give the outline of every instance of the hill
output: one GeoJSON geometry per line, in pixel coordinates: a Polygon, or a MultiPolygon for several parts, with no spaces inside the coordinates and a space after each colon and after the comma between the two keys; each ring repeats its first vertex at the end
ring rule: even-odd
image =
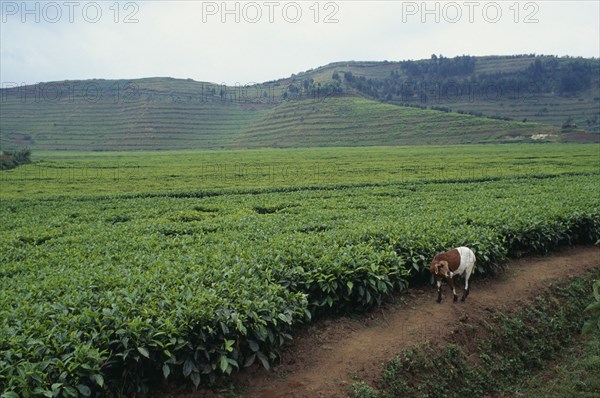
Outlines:
{"type": "Polygon", "coordinates": [[[356,96],[333,96],[322,98],[298,98],[275,102],[269,101],[246,102],[222,97],[213,85],[167,79],[145,79],[140,81],[126,82],[103,81],[90,86],[91,82],[78,82],[84,87],[101,87],[102,95],[91,100],[83,96],[50,100],[20,100],[13,98],[3,103],[1,135],[3,149],[26,146],[41,150],[141,150],[337,146],[474,143],[531,140],[532,136],[555,140],[559,138],[559,128],[540,124],[503,121],[445,112],[398,106],[356,96]],[[130,87],[122,92],[112,88],[124,85],[130,87]],[[193,93],[193,84],[198,91],[193,93]]]}
{"type": "Polygon", "coordinates": [[[283,79],[246,87],[231,87],[187,79],[153,78],[130,80],[96,80],[51,82],[28,86],[7,87],[0,90],[2,110],[0,117],[0,149],[7,150],[28,147],[39,150],[135,150],[378,145],[506,142],[528,140],[598,140],[597,131],[600,117],[597,68],[599,60],[527,56],[505,57],[466,57],[448,59],[441,57],[429,60],[394,62],[357,62],[335,63],[283,79]],[[518,89],[532,79],[538,79],[534,90],[521,95],[518,89]],[[498,95],[491,101],[490,87],[498,88],[498,95]],[[517,89],[515,96],[505,95],[508,87],[517,89]],[[467,86],[472,92],[466,94],[462,90],[467,86]]]}
{"type": "Polygon", "coordinates": [[[567,130],[578,127],[591,133],[600,134],[600,59],[527,55],[473,57],[467,56],[449,58],[433,55],[430,60],[390,62],[337,62],[278,81],[291,87],[292,93],[307,85],[336,86],[338,91],[348,93],[359,93],[373,99],[389,103],[473,114],[479,116],[520,121],[526,120],[563,127],[567,130]]]}
{"type": "Polygon", "coordinates": [[[344,146],[392,145],[489,143],[487,142],[529,141],[533,138],[544,137],[548,140],[559,140],[559,129],[551,126],[533,123],[522,123],[503,121],[445,112],[392,105],[358,97],[330,97],[319,101],[305,100],[286,102],[263,112],[246,127],[232,143],[234,146],[271,147],[344,146]]]}
{"type": "Polygon", "coordinates": [[[2,97],[2,114],[0,128],[2,147],[27,146],[38,149],[61,150],[120,150],[161,149],[216,148],[225,146],[230,135],[249,123],[258,113],[220,98],[220,86],[194,81],[165,78],[130,80],[101,80],[56,82],[5,90],[2,97]]]}

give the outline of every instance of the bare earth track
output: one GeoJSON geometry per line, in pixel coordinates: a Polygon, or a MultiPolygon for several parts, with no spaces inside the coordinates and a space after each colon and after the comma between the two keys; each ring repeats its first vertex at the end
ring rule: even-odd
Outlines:
{"type": "MultiPolygon", "coordinates": [[[[530,257],[511,261],[503,272],[494,278],[476,278],[472,280],[471,293],[465,303],[453,304],[448,286],[443,287],[444,297],[441,304],[435,303],[436,293],[434,288],[415,288],[396,296],[396,304],[388,303],[370,315],[321,321],[301,332],[285,350],[281,364],[268,372],[257,367],[246,370],[235,376],[234,383],[245,398],[307,398],[324,397],[339,398],[348,396],[348,387],[358,379],[374,383],[381,373],[383,365],[398,353],[418,343],[440,339],[441,332],[455,329],[462,320],[484,319],[492,308],[509,308],[531,297],[539,290],[555,281],[568,279],[600,267],[600,248],[593,246],[569,248],[557,253],[542,257],[530,257]]],[[[201,390],[193,392],[185,391],[172,392],[163,396],[183,398],[215,397],[219,394],[201,390]]]]}

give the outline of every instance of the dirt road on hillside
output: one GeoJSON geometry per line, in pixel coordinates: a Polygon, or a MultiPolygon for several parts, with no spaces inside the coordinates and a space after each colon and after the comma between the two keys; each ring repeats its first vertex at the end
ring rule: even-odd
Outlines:
{"type": "MultiPolygon", "coordinates": [[[[564,280],[582,274],[600,266],[600,248],[593,246],[569,248],[545,257],[530,257],[509,262],[506,270],[493,278],[482,279],[477,277],[472,280],[470,294],[466,303],[453,304],[448,286],[444,285],[444,298],[441,304],[436,303],[436,292],[434,288],[417,288],[396,296],[396,303],[388,304],[368,315],[321,321],[299,333],[283,354],[282,363],[269,372],[256,368],[244,371],[234,377],[235,388],[244,398],[340,398],[348,396],[349,388],[356,380],[375,381],[380,375],[384,364],[401,351],[413,345],[429,340],[439,340],[442,332],[456,328],[461,319],[475,320],[485,318],[491,309],[505,307],[509,308],[529,298],[539,290],[558,280],[564,280]]],[[[185,398],[215,397],[220,395],[205,391],[184,392],[165,394],[170,397],[185,398]]]]}

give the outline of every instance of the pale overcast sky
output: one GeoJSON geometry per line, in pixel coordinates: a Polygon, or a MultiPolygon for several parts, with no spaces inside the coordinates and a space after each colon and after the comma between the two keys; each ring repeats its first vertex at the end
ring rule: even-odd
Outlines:
{"type": "Polygon", "coordinates": [[[600,1],[584,1],[346,1],[170,1],[12,1],[0,0],[0,81],[4,85],[71,79],[104,78],[108,79],[165,76],[228,84],[262,82],[279,78],[337,61],[356,60],[399,60],[428,58],[434,53],[450,57],[458,55],[500,55],[529,53],[591,57],[600,57],[600,1]]]}

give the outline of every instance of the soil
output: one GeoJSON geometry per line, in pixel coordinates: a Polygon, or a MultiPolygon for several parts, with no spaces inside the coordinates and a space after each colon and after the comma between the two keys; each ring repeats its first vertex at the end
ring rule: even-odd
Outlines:
{"type": "MultiPolygon", "coordinates": [[[[485,318],[495,309],[510,308],[526,302],[541,289],[549,286],[553,283],[586,273],[600,266],[600,248],[595,246],[569,248],[548,256],[523,258],[509,262],[504,270],[492,278],[483,278],[477,274],[471,279],[469,296],[465,303],[453,304],[451,291],[447,285],[443,286],[444,297],[440,305],[436,303],[437,293],[434,287],[424,287],[412,288],[393,297],[391,301],[369,314],[321,320],[298,332],[294,340],[284,350],[281,362],[268,372],[257,366],[245,370],[233,376],[230,387],[221,392],[180,388],[159,395],[165,397],[190,398],[203,398],[227,396],[233,391],[245,398],[314,398],[319,397],[340,398],[349,396],[349,387],[359,379],[375,386],[385,364],[401,351],[426,341],[448,341],[447,333],[460,332],[461,325],[485,322],[485,318]]],[[[461,340],[456,334],[452,340],[461,340]]]]}

